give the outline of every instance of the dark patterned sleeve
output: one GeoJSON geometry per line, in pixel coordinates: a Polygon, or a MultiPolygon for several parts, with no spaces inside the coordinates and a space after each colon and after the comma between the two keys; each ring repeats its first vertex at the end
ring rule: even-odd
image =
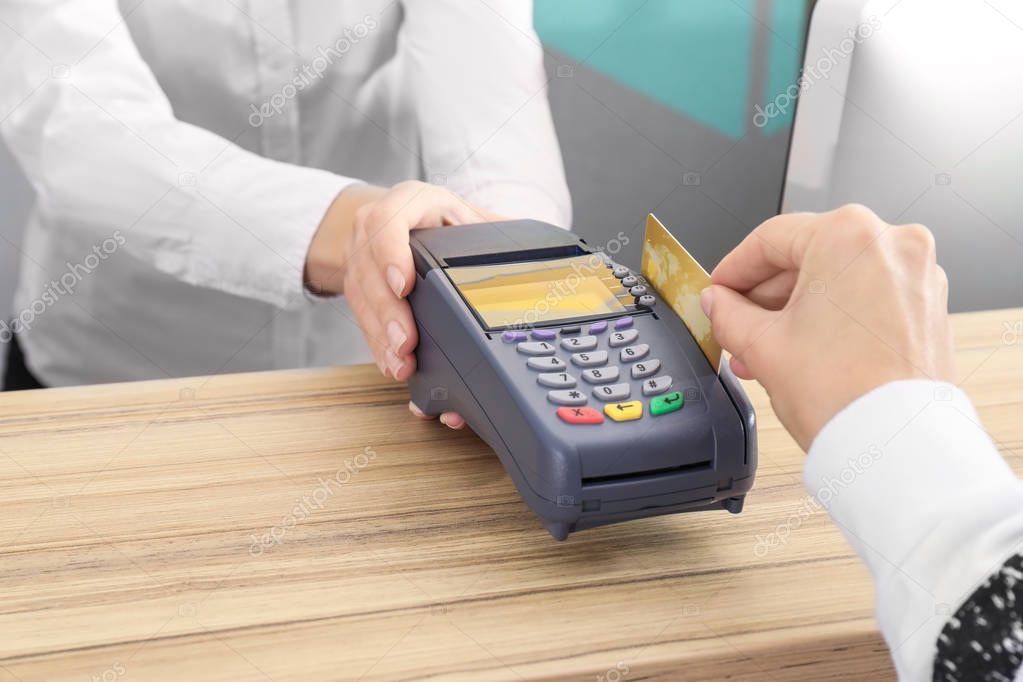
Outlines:
{"type": "Polygon", "coordinates": [[[971,595],[948,621],[938,638],[933,677],[934,682],[970,680],[987,680],[1001,682],[1012,682],[1023,663],[1023,553],[1012,557],[971,595]]]}

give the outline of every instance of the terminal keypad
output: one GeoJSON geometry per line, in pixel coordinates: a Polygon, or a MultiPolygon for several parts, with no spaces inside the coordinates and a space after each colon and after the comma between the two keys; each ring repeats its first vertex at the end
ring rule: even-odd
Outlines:
{"type": "Polygon", "coordinates": [[[650,344],[644,342],[631,316],[578,327],[568,327],[560,330],[536,330],[520,336],[502,335],[504,343],[516,343],[516,348],[539,386],[546,391],[546,401],[556,407],[556,414],[566,423],[580,425],[615,424],[664,415],[678,410],[685,401],[677,400],[672,377],[661,372],[662,362],[650,344]]]}

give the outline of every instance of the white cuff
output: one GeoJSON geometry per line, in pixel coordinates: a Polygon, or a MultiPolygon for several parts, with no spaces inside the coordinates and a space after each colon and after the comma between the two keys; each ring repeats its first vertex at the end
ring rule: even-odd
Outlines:
{"type": "Polygon", "coordinates": [[[824,427],[810,447],[803,483],[830,514],[875,577],[878,622],[891,650],[901,679],[929,679],[937,636],[944,624],[983,579],[996,570],[1016,549],[1023,534],[1023,488],[987,435],[967,395],[951,384],[921,380],[893,382],[873,390],[847,406],[824,427]]]}
{"type": "Polygon", "coordinates": [[[201,248],[195,250],[195,257],[200,263],[200,280],[215,282],[217,287],[238,295],[265,301],[281,308],[292,309],[311,304],[305,295],[304,270],[310,244],[326,212],[339,193],[358,181],[322,170],[297,166],[259,158],[241,150],[225,154],[205,172],[200,187],[209,202],[219,209],[215,211],[209,210],[211,221],[220,222],[221,229],[207,231],[201,248]]]}

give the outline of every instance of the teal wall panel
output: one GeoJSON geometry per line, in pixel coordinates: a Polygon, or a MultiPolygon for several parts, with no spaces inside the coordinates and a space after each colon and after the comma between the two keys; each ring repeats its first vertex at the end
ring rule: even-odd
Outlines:
{"type": "Polygon", "coordinates": [[[799,55],[785,43],[800,45],[803,0],[775,0],[772,10],[771,44],[766,64],[752,56],[755,25],[753,0],[535,0],[537,30],[544,43],[610,78],[728,136],[737,139],[749,129],[752,116],[749,99],[753,68],[766,68],[770,92],[782,90],[795,79],[799,55]]]}

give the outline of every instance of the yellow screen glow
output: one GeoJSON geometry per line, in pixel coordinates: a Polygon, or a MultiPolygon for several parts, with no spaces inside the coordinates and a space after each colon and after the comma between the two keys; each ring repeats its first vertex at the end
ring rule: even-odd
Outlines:
{"type": "Polygon", "coordinates": [[[584,317],[626,312],[625,304],[633,299],[599,256],[588,254],[563,259],[448,268],[446,272],[459,291],[489,328],[532,326],[536,324],[553,323],[584,317]]]}

